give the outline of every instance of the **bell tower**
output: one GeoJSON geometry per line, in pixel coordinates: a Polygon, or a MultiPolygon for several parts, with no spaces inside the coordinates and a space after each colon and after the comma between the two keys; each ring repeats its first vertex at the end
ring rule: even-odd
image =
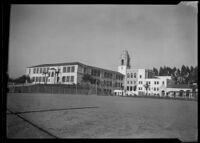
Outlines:
{"type": "Polygon", "coordinates": [[[130,57],[127,50],[123,50],[123,51],[120,58],[120,65],[118,67],[118,72],[122,73],[122,74],[126,75],[127,68],[128,69],[130,69],[131,68],[130,63],[130,57]]]}

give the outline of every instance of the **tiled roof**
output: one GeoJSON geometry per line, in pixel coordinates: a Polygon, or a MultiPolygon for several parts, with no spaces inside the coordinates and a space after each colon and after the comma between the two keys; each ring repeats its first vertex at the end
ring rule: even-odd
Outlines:
{"type": "Polygon", "coordinates": [[[66,63],[61,63],[47,64],[42,64],[34,66],[28,67],[29,68],[39,67],[43,67],[58,66],[73,65],[79,65],[88,67],[95,68],[101,70],[107,71],[119,74],[124,75],[120,73],[119,72],[105,69],[97,67],[86,65],[79,62],[68,62],[66,63]]]}

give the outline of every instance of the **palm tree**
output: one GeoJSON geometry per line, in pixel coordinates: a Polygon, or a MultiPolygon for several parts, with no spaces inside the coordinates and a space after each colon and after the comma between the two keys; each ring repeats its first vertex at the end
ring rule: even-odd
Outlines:
{"type": "Polygon", "coordinates": [[[145,85],[144,86],[144,87],[146,90],[146,97],[148,93],[148,90],[150,86],[147,81],[145,85]]]}
{"type": "Polygon", "coordinates": [[[56,77],[56,81],[58,84],[58,79],[59,77],[58,76],[60,72],[60,69],[56,70],[55,71],[56,77]]]}
{"type": "Polygon", "coordinates": [[[48,73],[48,71],[43,71],[42,75],[43,73],[45,76],[45,85],[47,82],[46,76],[48,73]]]}

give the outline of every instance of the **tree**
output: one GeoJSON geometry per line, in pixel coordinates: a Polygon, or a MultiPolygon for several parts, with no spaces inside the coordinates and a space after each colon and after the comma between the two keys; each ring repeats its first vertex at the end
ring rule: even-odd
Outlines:
{"type": "Polygon", "coordinates": [[[193,68],[194,69],[192,65],[190,68],[190,72],[193,72],[193,68]]]}
{"type": "Polygon", "coordinates": [[[14,82],[20,84],[27,83],[25,82],[31,83],[32,81],[28,75],[23,75],[19,77],[15,79],[14,78],[14,82]]]}
{"type": "Polygon", "coordinates": [[[144,86],[144,87],[146,90],[146,97],[148,93],[148,90],[150,86],[147,81],[145,85],[144,86]]]}
{"type": "Polygon", "coordinates": [[[92,84],[93,83],[95,79],[90,75],[88,74],[84,74],[82,78],[82,81],[88,83],[88,82],[92,84]]]}
{"type": "Polygon", "coordinates": [[[157,76],[158,76],[159,73],[157,69],[153,67],[153,71],[156,77],[157,76]]]}
{"type": "Polygon", "coordinates": [[[159,76],[163,76],[163,69],[164,68],[160,67],[159,74],[159,76]]]}
{"type": "Polygon", "coordinates": [[[186,75],[187,72],[186,69],[185,65],[182,65],[181,70],[181,75],[182,77],[186,75]]]}
{"type": "Polygon", "coordinates": [[[166,66],[164,66],[163,71],[163,76],[167,76],[168,74],[168,70],[166,66]]]}

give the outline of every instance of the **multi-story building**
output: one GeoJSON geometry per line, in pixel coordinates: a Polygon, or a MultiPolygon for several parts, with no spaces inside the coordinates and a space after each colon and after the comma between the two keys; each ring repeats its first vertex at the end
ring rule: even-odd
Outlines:
{"type": "Polygon", "coordinates": [[[95,81],[91,84],[96,84],[101,85],[105,91],[106,91],[112,94],[113,90],[122,89],[124,80],[124,75],[118,72],[104,69],[96,67],[86,65],[79,62],[70,62],[72,63],[67,63],[47,64],[43,64],[35,66],[27,67],[26,70],[26,75],[29,75],[33,82],[33,84],[70,84],[68,85],[75,84],[82,84],[83,82],[83,76],[89,74],[94,80],[95,81]]]}
{"type": "Polygon", "coordinates": [[[124,95],[145,95],[143,94],[150,95],[154,95],[165,96],[166,94],[167,80],[172,78],[169,76],[155,76],[153,70],[147,69],[132,69],[130,65],[130,57],[127,51],[123,51],[122,56],[121,54],[120,64],[118,67],[118,72],[124,74],[124,95]]]}

